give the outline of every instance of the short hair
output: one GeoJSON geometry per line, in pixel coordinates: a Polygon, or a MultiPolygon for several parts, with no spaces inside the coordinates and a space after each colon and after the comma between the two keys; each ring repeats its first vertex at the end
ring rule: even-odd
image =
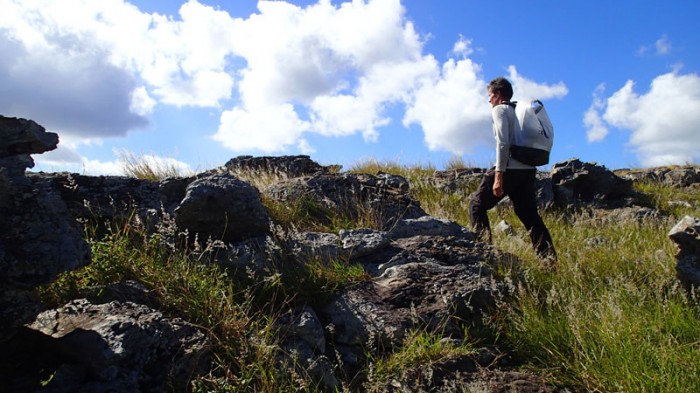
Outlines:
{"type": "Polygon", "coordinates": [[[491,81],[488,85],[488,91],[499,92],[501,96],[507,100],[511,99],[513,95],[513,90],[512,85],[506,78],[502,77],[497,77],[491,81]]]}

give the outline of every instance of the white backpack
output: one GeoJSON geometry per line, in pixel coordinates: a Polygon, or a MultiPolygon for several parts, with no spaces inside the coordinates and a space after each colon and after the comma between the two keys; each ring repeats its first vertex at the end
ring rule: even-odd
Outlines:
{"type": "Polygon", "coordinates": [[[541,101],[539,100],[529,100],[518,103],[514,102],[508,103],[515,108],[516,116],[520,124],[521,132],[514,135],[514,139],[511,145],[510,152],[511,157],[525,164],[535,166],[546,165],[549,161],[549,156],[552,148],[554,137],[554,131],[553,126],[541,101]]]}

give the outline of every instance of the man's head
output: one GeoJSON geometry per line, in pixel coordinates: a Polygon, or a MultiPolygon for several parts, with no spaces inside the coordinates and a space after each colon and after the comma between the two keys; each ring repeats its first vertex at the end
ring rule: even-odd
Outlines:
{"type": "Polygon", "coordinates": [[[511,83],[506,79],[502,77],[497,77],[490,82],[487,87],[489,95],[489,103],[493,106],[498,105],[504,102],[510,101],[513,95],[513,89],[511,83]]]}

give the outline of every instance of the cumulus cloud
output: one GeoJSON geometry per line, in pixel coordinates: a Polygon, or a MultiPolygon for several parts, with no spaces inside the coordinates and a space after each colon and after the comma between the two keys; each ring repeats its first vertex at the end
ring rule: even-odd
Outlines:
{"type": "Polygon", "coordinates": [[[0,113],[35,119],[48,128],[67,134],[86,136],[123,136],[130,130],[148,125],[148,116],[158,102],[178,106],[215,106],[232,95],[233,76],[225,71],[226,59],[231,53],[230,42],[225,38],[231,35],[234,22],[228,14],[203,5],[194,0],[185,3],[180,10],[181,21],[156,14],[145,14],[129,3],[119,0],[104,1],[76,0],[60,2],[44,0],[0,0],[0,50],[4,54],[0,60],[0,113]]]}
{"type": "Polygon", "coordinates": [[[75,36],[47,37],[47,47],[37,46],[30,50],[18,42],[0,34],[0,81],[0,112],[7,116],[14,116],[33,119],[49,129],[60,130],[62,134],[111,136],[123,135],[127,130],[148,125],[147,118],[130,110],[133,89],[136,89],[135,81],[129,73],[106,62],[99,48],[77,45],[75,36]]]}
{"type": "MultiPolygon", "coordinates": [[[[672,164],[682,164],[696,161],[700,156],[700,141],[697,137],[697,124],[700,124],[700,77],[696,74],[682,74],[671,72],[657,77],[652,81],[649,91],[641,95],[634,91],[635,83],[631,80],[607,99],[604,105],[594,104],[593,110],[597,112],[597,116],[611,126],[631,132],[629,142],[644,166],[656,166],[672,164]]],[[[589,135],[596,132],[589,129],[589,135]]]]}
{"type": "Polygon", "coordinates": [[[419,124],[423,130],[425,141],[430,150],[444,150],[460,155],[471,150],[480,144],[488,145],[493,139],[490,130],[490,107],[487,101],[486,84],[479,76],[480,66],[467,59],[457,61],[450,59],[442,67],[442,71],[431,80],[425,80],[415,93],[415,99],[410,104],[403,119],[404,125],[419,124]]]}
{"type": "MultiPolygon", "coordinates": [[[[451,58],[442,64],[431,55],[423,53],[424,37],[420,37],[407,17],[400,0],[376,0],[336,2],[325,0],[303,7],[283,1],[258,1],[258,11],[244,18],[235,18],[220,9],[190,0],[181,5],[177,16],[144,13],[124,0],[65,0],[0,0],[0,80],[7,81],[0,85],[0,113],[32,118],[52,131],[72,137],[96,139],[126,135],[131,130],[144,128],[158,105],[211,108],[219,117],[219,127],[210,137],[232,151],[277,153],[295,149],[305,152],[314,151],[308,137],[312,133],[335,138],[359,134],[368,142],[379,141],[382,129],[397,120],[396,113],[404,110],[402,124],[421,127],[427,147],[459,154],[473,150],[476,145],[491,143],[489,111],[480,65],[471,60],[472,39],[459,36],[454,44],[451,58]]],[[[508,70],[517,92],[545,99],[567,95],[564,83],[549,85],[528,80],[513,67],[508,70]]],[[[59,154],[76,161],[81,144],[75,143],[59,154]]]]}
{"type": "Polygon", "coordinates": [[[421,78],[434,73],[436,65],[432,57],[421,55],[422,44],[411,23],[405,20],[403,8],[399,0],[379,0],[346,2],[336,6],[325,0],[304,8],[280,1],[261,1],[258,5],[259,12],[244,20],[236,20],[232,41],[234,54],[244,59],[247,66],[241,71],[238,89],[241,100],[238,105],[222,115],[221,124],[214,138],[233,150],[257,149],[266,152],[282,151],[293,145],[311,148],[301,135],[308,132],[329,136],[345,136],[361,133],[366,141],[377,141],[380,129],[391,121],[385,112],[387,106],[408,101],[421,78]],[[282,117],[276,120],[265,119],[269,113],[282,113],[282,117]]]}

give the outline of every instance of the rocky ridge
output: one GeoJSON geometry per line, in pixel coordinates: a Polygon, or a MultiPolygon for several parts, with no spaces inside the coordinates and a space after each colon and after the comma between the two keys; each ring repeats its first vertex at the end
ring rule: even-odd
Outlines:
{"type": "MultiPolygon", "coordinates": [[[[323,389],[331,391],[359,373],[368,347],[379,352],[400,344],[411,329],[439,329],[446,339],[460,343],[466,329],[475,335],[489,335],[485,322],[495,306],[506,299],[510,290],[493,272],[492,267],[516,260],[491,246],[474,240],[472,232],[456,223],[428,215],[411,194],[409,181],[396,175],[337,173],[337,168],[321,166],[306,156],[266,157],[237,157],[218,169],[192,177],[152,181],[110,176],[95,177],[65,173],[24,173],[33,166],[31,156],[55,148],[59,138],[32,121],[0,117],[0,316],[0,341],[6,348],[0,359],[3,378],[14,391],[158,392],[172,389],[186,390],[190,379],[207,373],[210,360],[206,333],[185,321],[165,317],[144,287],[134,282],[116,283],[105,289],[101,297],[77,299],[57,309],[44,310],[32,294],[35,287],[53,280],[59,273],[90,264],[90,253],[79,222],[135,218],[153,231],[171,216],[177,228],[204,239],[223,240],[216,262],[227,268],[264,275],[273,258],[302,264],[311,259],[351,261],[361,265],[370,278],[337,293],[322,305],[297,304],[278,322],[283,355],[278,364],[310,375],[323,389]],[[379,229],[362,228],[335,232],[289,232],[284,239],[275,235],[273,221],[261,201],[261,195],[286,204],[305,198],[326,209],[340,209],[356,216],[372,212],[379,229]],[[250,170],[283,175],[263,191],[237,177],[240,172],[250,170]],[[56,370],[47,386],[38,388],[42,368],[56,370]],[[27,374],[26,368],[32,364],[41,367],[27,374]]],[[[550,174],[539,174],[540,204],[588,211],[592,219],[644,218],[656,215],[636,197],[630,183],[640,179],[661,179],[679,187],[697,187],[697,169],[679,168],[616,172],[574,159],[554,165],[550,174]]],[[[457,382],[489,391],[559,391],[536,376],[510,370],[509,359],[496,348],[485,347],[466,357],[414,371],[424,376],[419,384],[415,375],[406,375],[387,386],[386,391],[449,391],[457,382]]],[[[700,285],[698,221],[690,217],[683,220],[668,236],[679,245],[679,279],[689,287],[700,285]]],[[[437,172],[430,181],[454,193],[480,178],[482,169],[437,172]]]]}

